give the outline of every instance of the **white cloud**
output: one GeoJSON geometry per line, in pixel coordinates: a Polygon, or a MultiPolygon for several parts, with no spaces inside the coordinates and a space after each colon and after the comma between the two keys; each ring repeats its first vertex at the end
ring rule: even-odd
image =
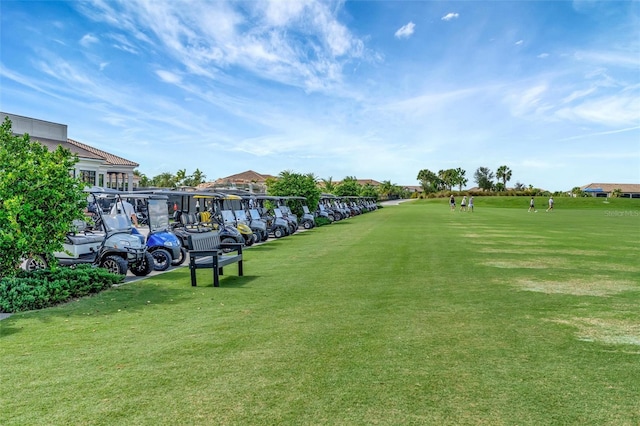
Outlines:
{"type": "Polygon", "coordinates": [[[111,63],[107,62],[102,62],[99,64],[99,68],[101,72],[102,71],[111,63]]]}
{"type": "Polygon", "coordinates": [[[88,47],[91,45],[99,42],[99,39],[91,34],[86,34],[81,38],[80,43],[83,47],[88,47]]]}
{"type": "Polygon", "coordinates": [[[395,32],[395,37],[398,38],[407,38],[411,36],[414,33],[415,25],[413,22],[409,22],[409,23],[403,26],[395,32]]]}
{"type": "Polygon", "coordinates": [[[543,59],[549,57],[549,54],[547,53],[542,53],[537,56],[539,59],[543,59]]]}
{"type": "Polygon", "coordinates": [[[97,2],[91,10],[80,9],[94,19],[107,22],[129,33],[129,38],[146,45],[133,47],[120,40],[118,48],[128,51],[144,51],[150,46],[155,50],[163,50],[182,65],[188,73],[207,78],[218,78],[232,67],[237,67],[262,79],[301,88],[311,92],[330,90],[342,84],[344,65],[353,59],[366,59],[364,43],[339,21],[341,3],[331,6],[324,2],[310,0],[302,2],[245,2],[241,7],[225,2],[194,2],[187,9],[181,3],[167,2],[97,2]],[[121,21],[117,16],[125,16],[121,21]]]}
{"type": "Polygon", "coordinates": [[[621,126],[631,126],[640,122],[640,99],[632,94],[628,95],[620,94],[596,99],[591,99],[571,108],[564,108],[557,111],[556,115],[564,120],[581,121],[591,123],[601,124],[614,127],[621,126]]]}
{"type": "Polygon", "coordinates": [[[548,85],[543,83],[523,90],[517,90],[506,96],[507,103],[511,105],[511,111],[514,116],[525,116],[530,114],[542,107],[542,100],[543,96],[548,90],[548,85]]]}
{"type": "Polygon", "coordinates": [[[587,89],[575,91],[573,92],[568,96],[560,101],[563,103],[570,103],[578,99],[583,98],[592,94],[596,91],[596,87],[592,87],[587,89]]]}
{"type": "Polygon", "coordinates": [[[575,60],[587,62],[598,65],[599,64],[605,66],[616,66],[630,68],[636,68],[640,67],[640,56],[635,52],[627,52],[618,50],[610,51],[585,51],[581,50],[574,53],[575,60]]]}
{"type": "Polygon", "coordinates": [[[181,83],[182,79],[180,76],[174,73],[168,71],[162,70],[157,70],[156,73],[161,80],[166,83],[175,84],[177,84],[181,83]]]}
{"type": "Polygon", "coordinates": [[[519,40],[514,44],[518,46],[519,46],[523,44],[524,42],[523,40],[519,40]]]}
{"type": "Polygon", "coordinates": [[[460,14],[451,12],[442,17],[441,20],[446,21],[450,21],[459,17],[459,15],[460,14]]]}

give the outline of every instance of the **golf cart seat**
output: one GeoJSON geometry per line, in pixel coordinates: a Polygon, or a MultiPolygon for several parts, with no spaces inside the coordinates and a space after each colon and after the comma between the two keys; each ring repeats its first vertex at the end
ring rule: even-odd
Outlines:
{"type": "Polygon", "coordinates": [[[71,231],[66,235],[67,243],[74,245],[80,245],[87,244],[98,243],[102,242],[106,237],[102,234],[95,234],[91,232],[86,232],[87,227],[85,221],[76,219],[72,221],[71,231]]]}
{"type": "Polygon", "coordinates": [[[193,213],[185,213],[184,211],[180,218],[185,230],[192,232],[206,232],[211,231],[211,228],[202,225],[198,220],[197,216],[193,213]]]}
{"type": "Polygon", "coordinates": [[[79,245],[97,243],[101,243],[105,238],[105,236],[100,234],[83,233],[81,234],[67,234],[66,238],[70,244],[75,245],[79,245]]]}

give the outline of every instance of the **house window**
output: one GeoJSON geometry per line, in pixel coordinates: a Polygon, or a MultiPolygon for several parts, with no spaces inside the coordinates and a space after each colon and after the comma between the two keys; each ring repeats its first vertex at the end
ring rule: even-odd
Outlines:
{"type": "Polygon", "coordinates": [[[99,179],[98,186],[103,187],[104,187],[104,174],[99,174],[99,179]]]}
{"type": "Polygon", "coordinates": [[[96,179],[96,172],[94,171],[80,170],[80,178],[83,182],[88,183],[92,185],[95,185],[96,179]]]}

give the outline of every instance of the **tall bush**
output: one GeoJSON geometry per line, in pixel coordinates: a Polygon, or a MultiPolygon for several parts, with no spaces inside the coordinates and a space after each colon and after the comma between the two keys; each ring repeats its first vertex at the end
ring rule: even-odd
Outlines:
{"type": "Polygon", "coordinates": [[[50,151],[37,141],[31,141],[28,134],[17,136],[12,134],[11,121],[6,117],[0,128],[0,277],[16,275],[21,260],[32,254],[48,254],[62,249],[62,244],[73,220],[82,217],[82,208],[86,205],[85,196],[82,192],[84,185],[80,180],[72,177],[70,173],[78,158],[68,150],[60,146],[54,151],[50,151]]]}
{"type": "MultiPolygon", "coordinates": [[[[305,197],[309,208],[312,212],[316,209],[321,193],[316,181],[312,174],[301,174],[288,171],[284,171],[279,174],[278,179],[268,179],[266,183],[269,195],[278,196],[298,196],[305,197]]],[[[295,214],[302,216],[302,207],[296,204],[293,209],[295,214]]]]}

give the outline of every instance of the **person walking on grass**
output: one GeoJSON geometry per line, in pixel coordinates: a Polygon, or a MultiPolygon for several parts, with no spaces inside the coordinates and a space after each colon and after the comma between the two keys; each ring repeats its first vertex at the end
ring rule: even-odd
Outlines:
{"type": "Polygon", "coordinates": [[[548,204],[549,205],[546,211],[547,212],[552,211],[554,207],[554,201],[552,195],[549,199],[548,204]]]}
{"type": "Polygon", "coordinates": [[[530,203],[529,207],[528,212],[534,211],[535,213],[534,199],[533,195],[530,200],[530,203]]]}
{"type": "Polygon", "coordinates": [[[450,209],[451,211],[455,211],[455,199],[453,195],[451,195],[450,198],[449,203],[450,201],[450,209]]]}
{"type": "Polygon", "coordinates": [[[466,211],[467,207],[466,208],[467,203],[467,199],[465,194],[463,197],[461,201],[460,209],[461,213],[462,211],[466,211]]]}
{"type": "Polygon", "coordinates": [[[468,210],[467,211],[473,212],[474,206],[474,198],[472,195],[469,200],[468,206],[468,210]]]}

